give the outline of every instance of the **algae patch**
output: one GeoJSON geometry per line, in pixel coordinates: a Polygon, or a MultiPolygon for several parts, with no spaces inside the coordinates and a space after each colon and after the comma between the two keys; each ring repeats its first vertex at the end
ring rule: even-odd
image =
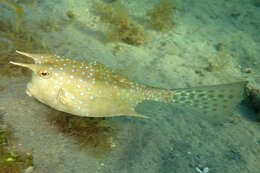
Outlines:
{"type": "Polygon", "coordinates": [[[112,3],[103,3],[95,1],[93,1],[93,8],[95,11],[100,17],[101,21],[107,24],[107,27],[106,36],[109,41],[122,41],[128,44],[134,45],[136,46],[143,45],[146,41],[146,34],[144,30],[141,25],[139,25],[131,19],[130,18],[126,9],[120,1],[116,1],[112,3]]]}
{"type": "Polygon", "coordinates": [[[167,0],[160,0],[160,2],[151,9],[146,11],[146,15],[149,17],[149,21],[155,30],[160,31],[167,31],[172,28],[173,24],[173,11],[176,7],[176,4],[173,3],[167,0]]]}
{"type": "Polygon", "coordinates": [[[116,125],[109,121],[107,121],[103,118],[95,118],[79,117],[70,115],[59,111],[51,110],[47,115],[48,121],[60,131],[65,134],[65,135],[74,139],[76,144],[82,149],[86,148],[92,156],[99,158],[104,156],[112,150],[116,146],[115,142],[116,138],[116,125]]]}
{"type": "Polygon", "coordinates": [[[14,151],[14,149],[17,145],[9,127],[5,121],[4,123],[4,112],[0,110],[0,160],[0,172],[3,173],[23,173],[25,169],[26,169],[33,166],[33,159],[32,154],[28,152],[26,153],[19,151],[14,151]]]}

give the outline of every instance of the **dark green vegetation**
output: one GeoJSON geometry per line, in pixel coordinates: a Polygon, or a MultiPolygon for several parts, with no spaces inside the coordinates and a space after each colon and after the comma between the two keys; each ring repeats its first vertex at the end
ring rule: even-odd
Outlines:
{"type": "Polygon", "coordinates": [[[14,137],[12,137],[11,131],[6,127],[1,127],[4,126],[3,118],[4,112],[0,110],[0,158],[0,173],[23,173],[26,168],[33,166],[33,159],[31,154],[29,153],[25,153],[18,151],[14,151],[14,149],[16,145],[14,137]]]}
{"type": "Polygon", "coordinates": [[[149,16],[150,20],[149,20],[154,29],[158,30],[159,31],[167,31],[172,28],[173,22],[173,11],[176,7],[176,5],[174,3],[170,2],[167,0],[160,0],[160,2],[156,5],[155,5],[153,9],[151,9],[146,12],[147,16],[149,16]]]}
{"type": "Polygon", "coordinates": [[[260,0],[253,0],[253,2],[254,6],[260,8],[260,0]]]}

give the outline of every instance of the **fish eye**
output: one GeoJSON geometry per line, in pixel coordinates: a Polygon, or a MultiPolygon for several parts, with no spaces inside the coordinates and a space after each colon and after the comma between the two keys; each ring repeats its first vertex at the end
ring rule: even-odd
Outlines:
{"type": "Polygon", "coordinates": [[[50,77],[51,75],[51,73],[49,71],[45,70],[40,70],[39,72],[39,76],[46,79],[50,77]]]}

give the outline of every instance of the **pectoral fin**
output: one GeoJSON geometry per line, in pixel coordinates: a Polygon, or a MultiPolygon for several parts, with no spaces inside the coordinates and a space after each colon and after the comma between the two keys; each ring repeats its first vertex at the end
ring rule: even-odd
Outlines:
{"type": "Polygon", "coordinates": [[[69,100],[66,96],[65,94],[65,90],[62,88],[60,88],[57,95],[56,100],[64,105],[69,104],[69,100]]]}

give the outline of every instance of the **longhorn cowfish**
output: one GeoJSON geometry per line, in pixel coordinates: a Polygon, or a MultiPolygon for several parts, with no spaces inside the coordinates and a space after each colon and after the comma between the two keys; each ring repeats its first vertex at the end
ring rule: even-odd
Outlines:
{"type": "Polygon", "coordinates": [[[246,83],[245,81],[219,85],[179,89],[166,89],[147,86],[128,79],[119,73],[115,72],[110,68],[96,61],[92,62],[68,58],[63,56],[25,53],[17,50],[16,52],[29,58],[33,59],[34,63],[30,64],[15,62],[9,62],[12,64],[28,68],[32,71],[32,76],[31,80],[27,85],[26,93],[30,96],[34,97],[41,102],[57,110],[84,117],[110,117],[123,115],[141,117],[148,117],[138,113],[134,110],[137,104],[145,100],[152,100],[162,102],[178,104],[185,107],[189,107],[207,114],[220,114],[225,110],[230,110],[242,100],[244,96],[244,91],[246,83]]]}

